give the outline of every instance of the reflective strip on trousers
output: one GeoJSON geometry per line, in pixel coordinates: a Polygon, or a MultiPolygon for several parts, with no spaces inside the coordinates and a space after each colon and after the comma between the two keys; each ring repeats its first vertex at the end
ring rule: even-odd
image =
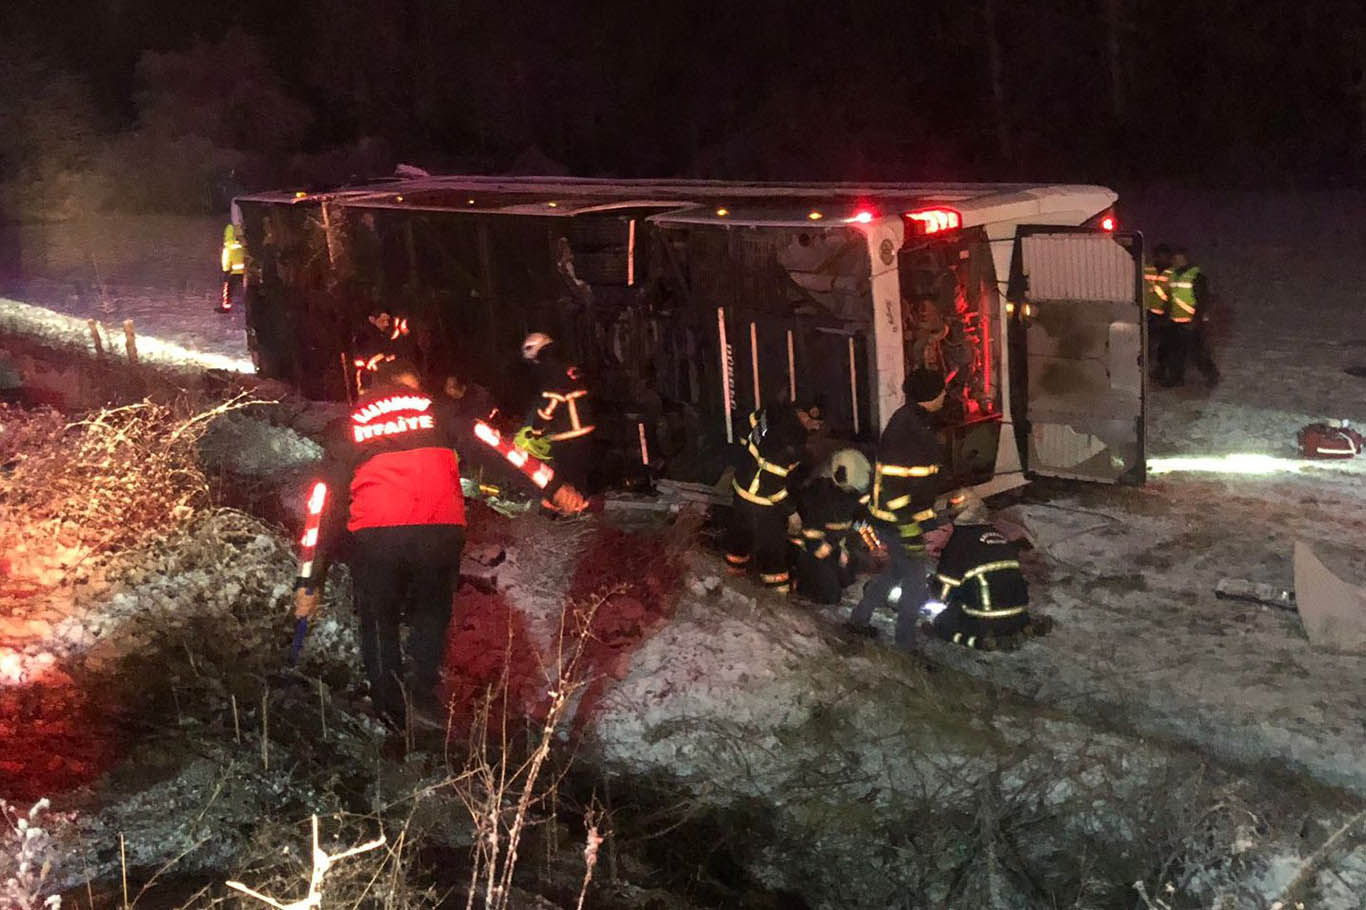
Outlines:
{"type": "Polygon", "coordinates": [[[1021,606],[1019,607],[988,609],[981,609],[962,607],[964,613],[975,618],[988,619],[998,619],[1007,618],[1019,615],[1025,612],[1026,607],[1021,606]]]}

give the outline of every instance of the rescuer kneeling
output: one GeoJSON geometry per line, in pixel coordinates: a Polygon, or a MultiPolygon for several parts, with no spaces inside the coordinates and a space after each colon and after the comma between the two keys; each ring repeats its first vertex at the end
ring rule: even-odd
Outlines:
{"type": "MultiPolygon", "coordinates": [[[[351,568],[362,655],[375,711],[389,723],[402,729],[405,718],[405,680],[399,624],[409,624],[408,653],[412,666],[411,685],[407,686],[414,720],[428,726],[445,727],[438,694],[439,674],[464,540],[465,513],[456,449],[475,442],[473,425],[457,419],[447,404],[423,392],[415,366],[398,359],[378,363],[373,382],[351,414],[330,426],[318,483],[314,483],[308,511],[318,520],[303,540],[305,555],[295,587],[295,615],[306,619],[317,611],[328,558],[336,554],[347,531],[350,538],[345,555],[351,568]]],[[[584,506],[575,489],[551,478],[541,490],[568,511],[584,506]]]]}
{"type": "Polygon", "coordinates": [[[872,472],[866,456],[854,449],[842,449],[833,453],[821,469],[820,474],[796,494],[801,522],[801,535],[795,561],[797,594],[814,602],[832,604],[840,602],[844,588],[852,582],[853,576],[848,545],[855,519],[862,513],[872,472]]]}
{"type": "Polygon", "coordinates": [[[1025,637],[1044,634],[1052,624],[1048,617],[1030,618],[1028,587],[1018,560],[1018,545],[1010,540],[989,520],[985,504],[976,496],[966,494],[954,522],[954,528],[940,556],[937,574],[938,600],[929,601],[921,610],[921,616],[938,638],[982,650],[1012,649],[1025,637]]]}

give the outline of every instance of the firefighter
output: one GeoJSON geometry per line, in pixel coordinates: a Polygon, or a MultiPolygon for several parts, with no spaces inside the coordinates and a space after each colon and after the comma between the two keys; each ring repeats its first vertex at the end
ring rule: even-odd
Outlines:
{"type": "Polygon", "coordinates": [[[386,305],[378,304],[371,308],[367,316],[366,324],[353,339],[353,359],[355,390],[358,397],[382,363],[399,360],[411,362],[415,360],[415,350],[407,317],[395,314],[386,305]]]}
{"type": "MultiPolygon", "coordinates": [[[[464,540],[465,511],[455,448],[472,442],[473,427],[455,419],[442,401],[424,394],[414,365],[397,359],[380,363],[353,412],[331,426],[319,477],[325,489],[313,563],[295,580],[295,615],[307,619],[317,611],[328,560],[336,556],[346,534],[363,659],[375,711],[387,722],[401,730],[406,716],[400,635],[400,622],[409,624],[408,653],[413,670],[410,698],[415,722],[445,727],[438,699],[439,672],[464,540]]],[[[574,490],[558,478],[546,488],[558,503],[569,509],[583,503],[574,490]]]]}
{"type": "Polygon", "coordinates": [[[538,394],[537,404],[527,424],[529,436],[549,445],[548,452],[556,471],[580,490],[586,490],[593,466],[594,434],[595,429],[592,399],[581,367],[564,363],[552,338],[543,333],[531,333],[522,344],[522,356],[531,366],[538,394]]]}
{"type": "MultiPolygon", "coordinates": [[[[471,425],[476,419],[497,426],[499,413],[492,396],[484,387],[458,374],[447,374],[440,383],[449,409],[463,425],[471,425]]],[[[462,476],[481,483],[498,476],[504,467],[500,455],[486,446],[474,446],[461,449],[462,476]]]]}
{"type": "Polygon", "coordinates": [[[245,274],[245,251],[236,226],[230,222],[224,228],[221,256],[222,278],[222,289],[218,312],[223,313],[231,312],[235,295],[241,292],[245,274]]]}
{"type": "Polygon", "coordinates": [[[497,411],[492,395],[486,388],[459,375],[449,374],[444,379],[442,384],[444,393],[460,416],[471,420],[476,419],[489,420],[497,411]]]}
{"type": "Polygon", "coordinates": [[[1170,326],[1164,373],[1161,384],[1167,387],[1181,386],[1184,382],[1187,361],[1192,360],[1211,388],[1219,382],[1220,373],[1211,355],[1208,322],[1212,307],[1212,298],[1207,279],[1198,265],[1192,264],[1186,250],[1179,248],[1173,251],[1168,289],[1170,300],[1169,310],[1170,326]]]}
{"type": "Polygon", "coordinates": [[[811,601],[830,604],[839,603],[844,589],[853,579],[847,542],[855,520],[863,511],[872,471],[866,456],[854,449],[843,449],[833,453],[822,467],[818,475],[797,494],[797,508],[801,521],[801,535],[795,561],[796,593],[811,601]]]}
{"type": "Polygon", "coordinates": [[[744,574],[752,568],[758,572],[761,582],[772,591],[787,594],[791,588],[788,560],[788,520],[794,513],[789,484],[802,456],[807,433],[796,408],[790,405],[775,404],[762,407],[748,416],[749,432],[742,444],[744,449],[732,482],[734,496],[726,546],[726,560],[733,574],[744,574]]]}
{"type": "Polygon", "coordinates": [[[939,598],[928,602],[921,614],[933,633],[944,640],[983,650],[1009,649],[1015,647],[1023,636],[1042,634],[1051,623],[1045,618],[1038,622],[1032,621],[1028,609],[1028,586],[1020,567],[1017,545],[1009,540],[989,521],[986,505],[969,493],[954,520],[952,533],[940,554],[936,577],[939,598]]]}
{"type": "Polygon", "coordinates": [[[861,601],[851,615],[847,625],[860,634],[875,635],[870,622],[875,610],[887,604],[898,612],[895,635],[896,644],[909,647],[914,637],[919,610],[929,597],[928,581],[932,568],[923,535],[938,525],[934,504],[943,448],[933,428],[933,416],[943,408],[947,393],[941,373],[920,369],[910,372],[902,386],[907,402],[892,415],[878,442],[868,509],[874,530],[888,556],[887,569],[866,583],[861,601]]]}
{"type": "Polygon", "coordinates": [[[1163,242],[1154,248],[1151,262],[1144,266],[1144,302],[1147,314],[1147,323],[1151,360],[1149,370],[1151,378],[1157,379],[1161,377],[1167,351],[1167,340],[1170,333],[1170,317],[1168,311],[1170,303],[1169,288],[1172,253],[1169,246],[1163,242]]]}

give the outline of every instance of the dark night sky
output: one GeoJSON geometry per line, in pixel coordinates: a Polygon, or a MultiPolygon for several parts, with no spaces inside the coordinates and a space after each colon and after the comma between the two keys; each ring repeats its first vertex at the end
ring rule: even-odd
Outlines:
{"type": "Polygon", "coordinates": [[[239,0],[66,0],[60,21],[50,5],[21,0],[5,7],[0,23],[45,69],[79,77],[104,134],[149,126],[147,94],[160,92],[160,131],[214,132],[208,139],[264,160],[301,150],[316,153],[372,136],[395,158],[443,168],[502,169],[531,146],[580,174],[838,178],[1198,179],[1215,182],[1354,183],[1366,170],[1365,4],[1336,0],[1308,3],[1226,0],[1157,3],[1152,0],[932,0],[928,2],[684,2],[510,3],[487,0],[239,0]],[[234,109],[234,128],[205,128],[181,112],[217,98],[234,109]],[[174,65],[137,67],[147,51],[191,52],[174,65]],[[216,57],[203,49],[233,29],[247,37],[216,57]],[[244,73],[230,73],[253,45],[259,53],[244,73]]]}

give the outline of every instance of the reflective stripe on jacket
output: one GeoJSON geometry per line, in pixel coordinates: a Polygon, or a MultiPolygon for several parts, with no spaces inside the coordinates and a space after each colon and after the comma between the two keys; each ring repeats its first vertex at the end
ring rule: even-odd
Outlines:
{"type": "Polygon", "coordinates": [[[936,577],[940,585],[940,600],[946,604],[960,607],[965,615],[979,619],[994,620],[1018,616],[1026,612],[1028,604],[1028,588],[1018,560],[1017,548],[991,524],[957,525],[941,555],[936,577]]]}
{"type": "Polygon", "coordinates": [[[930,424],[930,415],[916,404],[909,402],[894,413],[878,443],[868,511],[876,519],[894,525],[904,546],[913,550],[923,545],[920,540],[925,524],[935,520],[934,501],[938,492],[937,477],[943,449],[930,424]]]}
{"type": "Polygon", "coordinates": [[[541,401],[532,423],[533,430],[550,443],[585,437],[595,431],[592,416],[589,392],[582,380],[582,375],[577,367],[571,366],[563,369],[553,368],[547,371],[548,377],[542,382],[541,401]]]}
{"type": "Polygon", "coordinates": [[[1169,303],[1169,293],[1168,286],[1170,279],[1171,269],[1160,271],[1153,265],[1146,265],[1143,272],[1144,282],[1144,303],[1147,310],[1155,315],[1167,315],[1169,303]]]}
{"type": "Polygon", "coordinates": [[[229,224],[224,228],[221,258],[221,265],[223,273],[242,274],[245,270],[245,253],[243,245],[237,237],[234,225],[229,224]]]}
{"type": "Polygon", "coordinates": [[[762,450],[766,441],[761,437],[758,443],[755,439],[762,415],[761,410],[749,414],[750,433],[743,442],[749,457],[736,471],[732,484],[734,492],[743,499],[761,506],[773,506],[787,499],[789,492],[787,481],[788,475],[797,467],[796,463],[782,463],[770,460],[762,450]]]}
{"type": "Polygon", "coordinates": [[[1200,267],[1191,266],[1180,272],[1172,270],[1169,285],[1169,294],[1170,298],[1169,315],[1173,322],[1184,323],[1192,321],[1196,316],[1198,305],[1195,289],[1196,280],[1200,274],[1200,267]]]}

